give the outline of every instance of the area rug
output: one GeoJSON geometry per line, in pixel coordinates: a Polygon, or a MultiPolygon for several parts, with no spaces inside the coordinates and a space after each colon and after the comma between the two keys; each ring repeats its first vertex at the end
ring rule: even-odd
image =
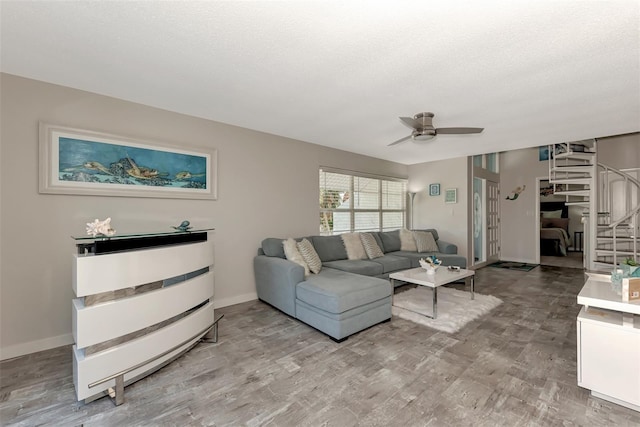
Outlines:
{"type": "Polygon", "coordinates": [[[502,303],[500,299],[490,295],[482,295],[475,292],[475,299],[471,301],[469,292],[443,287],[438,287],[437,302],[437,318],[433,319],[425,317],[412,311],[432,316],[432,289],[421,286],[397,293],[394,297],[392,309],[392,314],[404,319],[448,333],[456,333],[469,322],[486,314],[502,303]]]}
{"type": "Polygon", "coordinates": [[[499,261],[489,265],[489,267],[508,269],[512,270],[525,271],[530,271],[534,268],[540,264],[530,264],[518,262],[499,261]]]}

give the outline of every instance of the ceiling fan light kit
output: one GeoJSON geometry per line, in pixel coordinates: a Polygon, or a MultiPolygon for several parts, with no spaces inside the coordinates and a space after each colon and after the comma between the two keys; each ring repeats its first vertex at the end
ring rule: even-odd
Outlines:
{"type": "Polygon", "coordinates": [[[410,139],[418,142],[430,140],[439,134],[469,134],[482,132],[484,128],[466,127],[459,127],[437,128],[433,126],[432,121],[434,114],[430,112],[417,113],[413,118],[407,117],[400,117],[400,119],[404,124],[413,129],[411,135],[402,138],[388,145],[390,146],[395,145],[410,139]]]}
{"type": "Polygon", "coordinates": [[[416,141],[426,141],[431,139],[435,137],[437,132],[429,130],[431,131],[420,132],[414,131],[412,134],[412,139],[416,141]]]}

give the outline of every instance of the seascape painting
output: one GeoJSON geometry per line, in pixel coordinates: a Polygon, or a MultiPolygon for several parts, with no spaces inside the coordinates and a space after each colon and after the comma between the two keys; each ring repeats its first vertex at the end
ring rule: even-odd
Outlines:
{"type": "Polygon", "coordinates": [[[93,132],[62,128],[41,123],[41,172],[46,169],[40,187],[42,193],[81,194],[144,197],[201,198],[216,199],[215,182],[216,150],[198,151],[184,150],[157,144],[141,142],[93,132]]]}

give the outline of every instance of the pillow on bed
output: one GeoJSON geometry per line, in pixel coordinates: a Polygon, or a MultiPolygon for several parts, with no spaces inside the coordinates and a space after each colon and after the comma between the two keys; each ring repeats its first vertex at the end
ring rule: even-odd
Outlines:
{"type": "Polygon", "coordinates": [[[541,221],[541,227],[544,228],[561,228],[567,230],[568,228],[568,223],[569,219],[567,218],[543,218],[541,221]]]}
{"type": "Polygon", "coordinates": [[[541,213],[543,218],[562,218],[562,210],[558,210],[554,211],[542,211],[541,213]]]}

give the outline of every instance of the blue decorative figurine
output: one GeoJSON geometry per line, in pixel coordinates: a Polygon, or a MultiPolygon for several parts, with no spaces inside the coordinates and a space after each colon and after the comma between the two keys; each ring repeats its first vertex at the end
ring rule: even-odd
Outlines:
{"type": "Polygon", "coordinates": [[[184,220],[178,227],[172,226],[175,230],[183,232],[186,232],[193,227],[190,226],[190,222],[188,220],[184,220]]]}

